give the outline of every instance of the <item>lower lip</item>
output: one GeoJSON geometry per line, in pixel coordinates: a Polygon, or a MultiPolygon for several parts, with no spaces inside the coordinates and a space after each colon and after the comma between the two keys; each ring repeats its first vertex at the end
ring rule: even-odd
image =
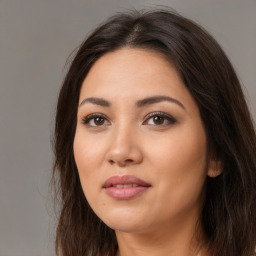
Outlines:
{"type": "Polygon", "coordinates": [[[105,188],[106,193],[111,197],[115,199],[122,200],[126,200],[131,199],[142,193],[148,189],[150,187],[137,186],[139,187],[127,187],[123,188],[111,187],[105,188]]]}

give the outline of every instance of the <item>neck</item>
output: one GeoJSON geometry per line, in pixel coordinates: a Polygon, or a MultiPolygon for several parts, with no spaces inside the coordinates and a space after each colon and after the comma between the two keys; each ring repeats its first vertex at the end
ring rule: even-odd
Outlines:
{"type": "Polygon", "coordinates": [[[207,256],[207,254],[203,237],[200,227],[194,221],[193,224],[189,223],[177,223],[174,225],[167,226],[165,225],[161,227],[160,226],[147,232],[126,233],[121,231],[116,231],[116,234],[119,248],[118,251],[117,256],[157,256],[161,255],[176,256],[207,256]]]}

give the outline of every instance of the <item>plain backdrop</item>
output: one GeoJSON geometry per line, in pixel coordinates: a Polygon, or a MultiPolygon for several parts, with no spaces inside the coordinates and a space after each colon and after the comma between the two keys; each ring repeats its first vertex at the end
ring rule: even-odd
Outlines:
{"type": "Polygon", "coordinates": [[[52,152],[50,140],[54,124],[55,105],[59,88],[66,72],[65,63],[68,56],[97,25],[116,12],[130,9],[151,8],[157,5],[163,5],[172,7],[180,13],[204,26],[221,44],[234,66],[243,85],[247,100],[255,120],[256,114],[256,5],[256,0],[179,0],[153,1],[131,0],[4,0],[0,0],[0,171],[0,256],[54,256],[54,229],[56,224],[51,202],[51,196],[48,191],[52,165],[52,152]]]}

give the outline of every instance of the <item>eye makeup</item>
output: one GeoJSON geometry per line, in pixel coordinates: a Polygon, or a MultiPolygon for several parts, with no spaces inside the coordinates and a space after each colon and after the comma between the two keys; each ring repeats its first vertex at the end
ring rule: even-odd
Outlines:
{"type": "Polygon", "coordinates": [[[149,125],[162,126],[166,126],[171,125],[176,123],[178,121],[175,118],[168,114],[164,112],[158,111],[157,112],[153,112],[148,114],[145,118],[145,122],[144,120],[143,125],[149,125]]]}

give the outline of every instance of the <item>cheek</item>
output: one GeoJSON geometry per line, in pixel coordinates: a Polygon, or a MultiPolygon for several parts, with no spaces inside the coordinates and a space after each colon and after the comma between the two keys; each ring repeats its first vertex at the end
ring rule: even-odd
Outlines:
{"type": "Polygon", "coordinates": [[[75,162],[76,162],[81,184],[85,194],[87,195],[90,191],[94,191],[97,187],[95,186],[95,182],[100,174],[99,175],[100,170],[99,166],[102,160],[102,146],[100,146],[98,142],[97,144],[94,139],[86,136],[82,130],[78,128],[75,136],[73,145],[75,162]]]}
{"type": "Polygon", "coordinates": [[[98,156],[97,151],[99,151],[99,147],[97,147],[97,143],[95,143],[95,141],[84,133],[81,128],[78,127],[76,132],[73,145],[74,151],[74,155],[77,165],[85,166],[85,162],[87,167],[89,163],[94,163],[98,156]]]}
{"type": "MultiPolygon", "coordinates": [[[[207,159],[206,140],[204,133],[203,132],[195,136],[195,134],[183,133],[183,136],[173,136],[171,139],[161,142],[161,146],[156,143],[149,153],[151,156],[152,171],[155,172],[155,176],[157,180],[159,194],[163,196],[163,201],[169,202],[172,204],[176,205],[175,209],[181,209],[184,207],[190,207],[198,201],[200,201],[207,173],[206,168],[207,159]],[[190,135],[192,136],[184,136],[184,134],[190,135]]],[[[165,207],[169,207],[168,203],[165,207]]]]}
{"type": "Polygon", "coordinates": [[[94,136],[92,135],[88,136],[88,134],[83,129],[83,127],[78,126],[75,136],[73,145],[75,161],[80,172],[84,173],[84,175],[91,174],[89,173],[95,171],[96,166],[97,167],[96,171],[99,171],[99,167],[104,160],[105,154],[105,149],[104,147],[106,143],[103,143],[104,139],[104,138],[101,137],[96,135],[94,136]]]}
{"type": "Polygon", "coordinates": [[[106,202],[101,199],[101,195],[102,189],[101,185],[103,184],[104,171],[102,168],[102,161],[104,161],[104,144],[102,144],[102,140],[98,140],[92,136],[86,135],[84,131],[80,128],[78,128],[75,137],[73,145],[75,161],[77,166],[79,176],[82,188],[87,201],[93,210],[97,215],[103,213],[105,208],[106,202]]]}
{"type": "Polygon", "coordinates": [[[191,129],[184,129],[184,131],[176,129],[178,130],[174,132],[169,136],[168,134],[160,139],[154,141],[154,147],[147,146],[148,152],[148,157],[152,164],[161,166],[161,169],[166,170],[166,172],[177,170],[179,170],[178,174],[193,173],[197,172],[196,170],[200,171],[205,168],[206,164],[207,154],[206,137],[204,132],[191,132],[191,129]]]}

